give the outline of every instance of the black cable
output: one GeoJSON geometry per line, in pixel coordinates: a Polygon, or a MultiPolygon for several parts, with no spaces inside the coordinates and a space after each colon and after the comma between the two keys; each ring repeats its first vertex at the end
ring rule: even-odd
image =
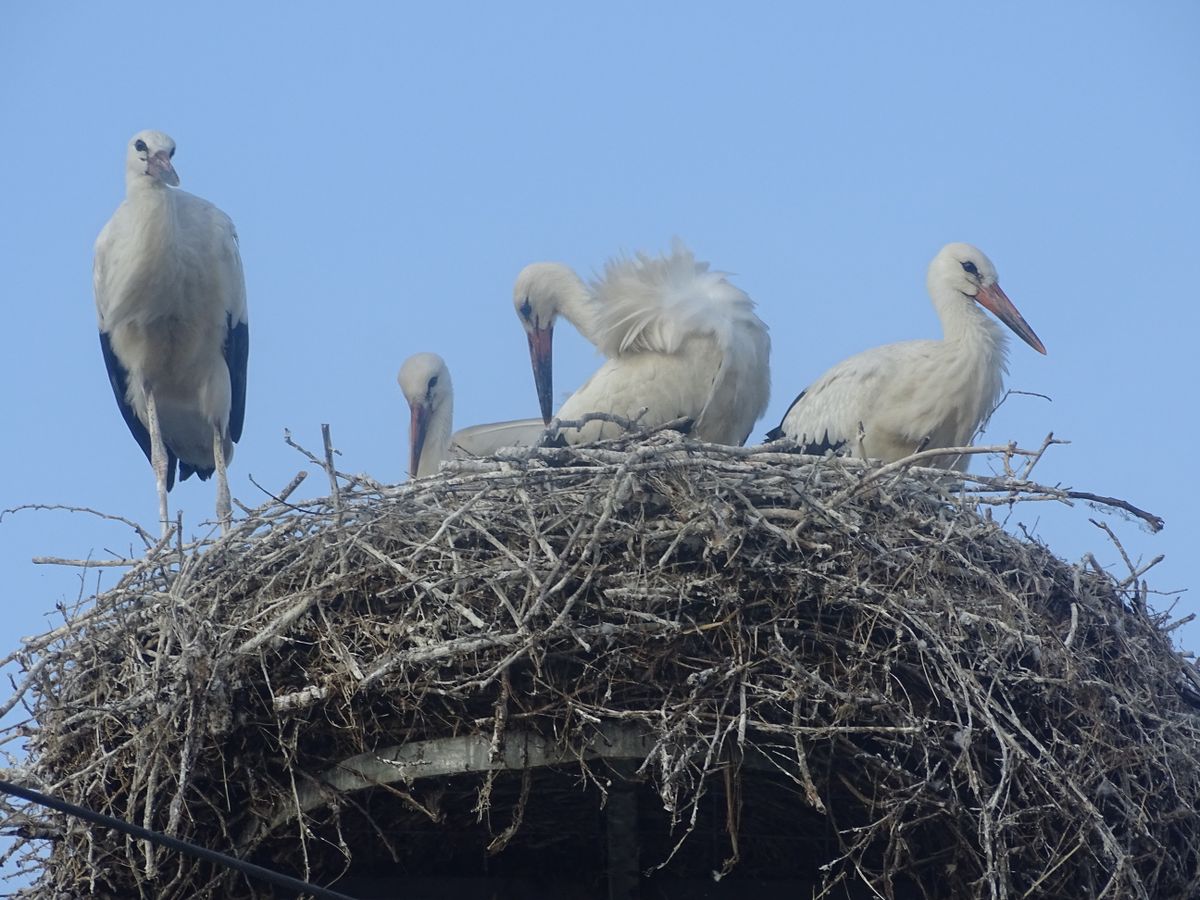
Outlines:
{"type": "Polygon", "coordinates": [[[116,830],[140,839],[145,839],[170,849],[230,868],[281,887],[328,900],[356,900],[351,897],[215,851],[136,825],[0,779],[0,791],[76,817],[97,825],[116,830]]]}

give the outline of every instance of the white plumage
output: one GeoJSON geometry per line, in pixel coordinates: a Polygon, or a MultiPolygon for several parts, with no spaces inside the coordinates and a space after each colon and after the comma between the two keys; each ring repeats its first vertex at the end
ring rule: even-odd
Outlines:
{"type": "MultiPolygon", "coordinates": [[[[581,330],[608,359],[558,410],[559,419],[572,420],[594,412],[610,413],[651,426],[684,416],[693,420],[692,434],[705,441],[741,445],[768,403],[770,341],[765,324],[755,315],[753,301],[719,272],[713,272],[678,241],[669,255],[653,257],[644,254],[608,262],[603,276],[588,289],[568,270],[543,269],[516,299],[518,312],[529,334],[535,374],[549,367],[549,346],[535,335],[550,333],[555,313],[572,309],[581,330]],[[547,277],[558,283],[557,291],[547,288],[547,277]]],[[[566,434],[570,442],[593,440],[616,431],[613,425],[594,421],[580,431],[566,434]]],[[[549,410],[549,377],[537,379],[544,416],[549,410]]]]}
{"type": "Polygon", "coordinates": [[[230,503],[225,468],[241,435],[244,420],[248,337],[245,287],[236,231],[229,217],[208,201],[175,188],[179,180],[173,166],[174,140],[158,131],[141,131],[130,140],[126,156],[126,198],[97,237],[94,262],[94,288],[102,350],[114,393],[128,427],[154,467],[163,529],[167,529],[167,492],[174,485],[176,462],[181,480],[195,473],[203,480],[218,472],[218,515],[224,525],[230,521],[230,503]]]}
{"type": "MultiPolygon", "coordinates": [[[[944,339],[901,342],[870,349],[838,363],[798,396],[768,440],[787,436],[814,453],[830,451],[893,462],[920,449],[967,446],[998,400],[1007,368],[1007,340],[1003,331],[979,306],[983,305],[1036,350],[1045,354],[1044,346],[1000,288],[994,266],[980,250],[968,244],[954,243],[944,246],[928,267],[927,288],[943,325],[944,339]]],[[[970,457],[954,458],[947,456],[934,463],[966,470],[970,457]]]]}
{"type": "Polygon", "coordinates": [[[449,457],[477,457],[490,455],[502,447],[531,446],[542,436],[545,427],[539,419],[518,420],[469,426],[451,434],[453,414],[453,388],[448,367],[440,356],[434,353],[425,352],[412,355],[402,364],[397,380],[410,407],[410,476],[423,477],[436,473],[442,462],[449,457]]]}

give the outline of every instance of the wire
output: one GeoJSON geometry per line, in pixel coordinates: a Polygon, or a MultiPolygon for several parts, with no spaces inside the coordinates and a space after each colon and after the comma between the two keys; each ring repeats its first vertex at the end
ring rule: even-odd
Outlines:
{"type": "Polygon", "coordinates": [[[356,900],[351,897],[218,852],[106,815],[4,780],[0,780],[0,791],[99,825],[205,860],[291,890],[309,894],[325,900],[356,900]]]}

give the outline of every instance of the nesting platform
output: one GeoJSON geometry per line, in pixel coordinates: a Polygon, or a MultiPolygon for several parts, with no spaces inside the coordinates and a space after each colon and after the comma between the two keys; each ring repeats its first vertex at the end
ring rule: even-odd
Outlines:
{"type": "MultiPolygon", "coordinates": [[[[135,562],[119,584],[70,612],[67,624],[21,649],[30,758],[22,780],[81,804],[362,898],[673,897],[967,898],[1200,896],[1200,726],[1191,703],[1195,671],[1172,649],[1165,619],[1148,608],[1143,581],[1060,560],[1045,545],[1012,535],[997,522],[1016,502],[1072,500],[1065,492],[1033,484],[1019,453],[993,463],[1000,475],[974,476],[902,466],[883,468],[762,448],[712,447],[671,432],[575,449],[535,448],[449,464],[438,476],[390,487],[333,472],[336,492],[318,501],[274,500],[241,520],[228,535],[189,547],[161,546],[135,562]]],[[[244,876],[32,807],[7,809],[41,871],[27,897],[247,898],[281,896],[244,876]]]]}

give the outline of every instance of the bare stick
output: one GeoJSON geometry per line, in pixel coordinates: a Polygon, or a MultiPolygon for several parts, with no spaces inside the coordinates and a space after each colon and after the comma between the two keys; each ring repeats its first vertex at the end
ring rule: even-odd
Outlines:
{"type": "Polygon", "coordinates": [[[135,559],[114,559],[108,560],[86,559],[72,559],[46,556],[32,557],[31,563],[38,565],[53,565],[80,568],[117,568],[135,565],[139,561],[135,559]]]}
{"type": "Polygon", "coordinates": [[[24,504],[0,511],[0,522],[6,514],[29,510],[62,511],[87,514],[126,525],[136,532],[137,536],[143,541],[146,547],[152,546],[158,541],[138,523],[124,517],[95,510],[91,508],[57,504],[24,504]]]}
{"type": "Polygon", "coordinates": [[[1165,521],[1160,517],[1139,508],[1128,502],[1118,498],[1108,497],[1087,492],[1071,490],[1060,491],[1064,497],[1121,509],[1143,520],[1153,532],[1161,531],[1165,525],[1165,521]]]}
{"type": "Polygon", "coordinates": [[[252,476],[247,476],[253,485],[277,503],[297,511],[306,511],[300,507],[287,502],[287,498],[294,492],[307,477],[308,473],[301,470],[281,491],[276,494],[270,492],[256,481],[252,476]]]}
{"type": "Polygon", "coordinates": [[[335,509],[340,512],[342,506],[336,468],[334,464],[334,450],[331,439],[331,432],[329,424],[323,422],[321,429],[324,451],[324,468],[329,478],[331,495],[335,509]]]}

